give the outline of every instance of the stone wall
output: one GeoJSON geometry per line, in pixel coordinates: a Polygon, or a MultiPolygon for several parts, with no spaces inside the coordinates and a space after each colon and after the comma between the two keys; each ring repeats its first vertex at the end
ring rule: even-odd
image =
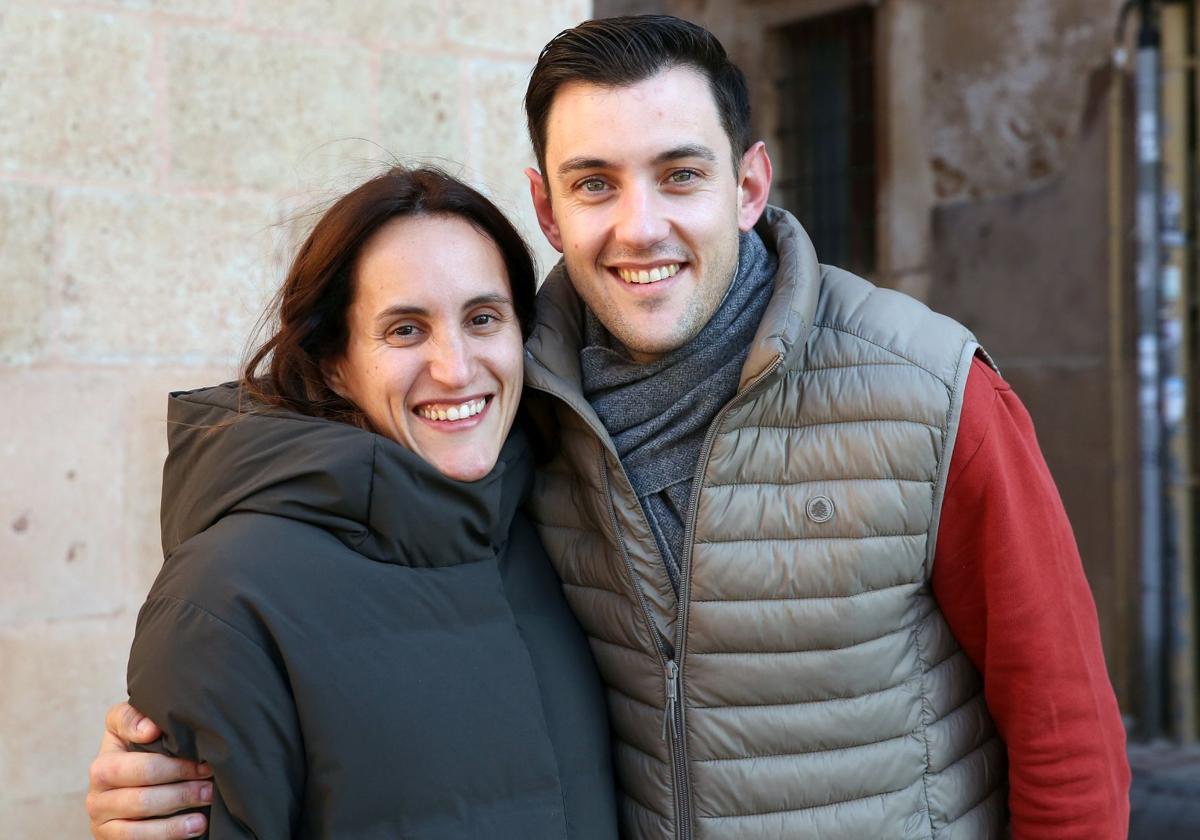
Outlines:
{"type": "Polygon", "coordinates": [[[527,73],[546,39],[590,14],[589,0],[382,0],[330,3],[313,0],[101,0],[85,3],[9,0],[0,9],[0,375],[5,410],[0,465],[0,838],[88,837],[82,794],[106,707],[124,696],[124,666],[137,609],[161,562],[157,521],[166,392],[230,378],[266,297],[277,282],[302,221],[287,221],[396,159],[433,158],[474,182],[490,185],[492,195],[518,220],[547,268],[553,254],[537,231],[520,170],[531,162],[519,103],[527,73]]]}

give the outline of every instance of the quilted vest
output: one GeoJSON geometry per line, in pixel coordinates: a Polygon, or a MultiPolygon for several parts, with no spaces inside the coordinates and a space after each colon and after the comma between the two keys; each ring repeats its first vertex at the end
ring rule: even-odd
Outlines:
{"type": "Polygon", "coordinates": [[[677,599],[635,494],[603,426],[581,394],[578,358],[583,307],[559,266],[539,294],[538,327],[528,345],[527,385],[553,407],[561,436],[557,453],[538,476],[531,510],[605,680],[613,727],[623,835],[638,838],[988,839],[1002,837],[1007,823],[1005,750],[985,707],[980,676],[957,644],[931,594],[930,577],[940,508],[967,375],[977,345],[966,329],[911,299],[817,262],[809,239],[792,216],[770,207],[757,230],[780,258],[774,293],[744,368],[738,393],[709,428],[697,474],[684,575],[677,599]]]}

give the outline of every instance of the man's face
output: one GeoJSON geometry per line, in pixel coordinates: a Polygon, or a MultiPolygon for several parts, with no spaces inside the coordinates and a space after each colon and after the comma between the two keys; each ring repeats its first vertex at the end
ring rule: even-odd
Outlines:
{"type": "Polygon", "coordinates": [[[738,172],[706,78],[692,69],[676,67],[626,87],[613,88],[575,82],[563,86],[555,96],[546,125],[545,178],[548,196],[539,173],[528,170],[541,226],[552,244],[562,252],[573,287],[608,330],[643,363],[686,344],[711,319],[730,285],[738,263],[739,231],[749,230],[760,216],[766,193],[759,181],[769,188],[770,165],[760,143],[747,152],[738,172]],[[747,159],[757,180],[746,191],[747,159]]]}

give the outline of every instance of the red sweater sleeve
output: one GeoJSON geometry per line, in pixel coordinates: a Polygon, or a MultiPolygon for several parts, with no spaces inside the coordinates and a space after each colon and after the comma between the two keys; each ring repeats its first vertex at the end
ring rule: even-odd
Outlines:
{"type": "Polygon", "coordinates": [[[1012,840],[1114,840],[1127,837],[1130,772],[1125,752],[1125,734],[1103,657],[1096,610],[1066,513],[1038,446],[1031,419],[1012,389],[987,365],[976,358],[968,377],[960,428],[952,455],[932,574],[933,592],[955,636],[983,676],[986,702],[1008,749],[1012,840]]]}

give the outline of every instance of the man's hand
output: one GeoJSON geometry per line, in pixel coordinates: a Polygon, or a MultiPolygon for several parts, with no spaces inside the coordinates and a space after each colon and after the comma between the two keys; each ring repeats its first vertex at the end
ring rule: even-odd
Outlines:
{"type": "Polygon", "coordinates": [[[152,742],[162,734],[158,727],[126,702],[111,707],[106,717],[106,730],[97,756],[91,765],[87,807],[95,840],[175,840],[200,836],[206,829],[207,820],[202,814],[184,814],[164,819],[146,820],[152,817],[167,817],[183,809],[210,805],[212,800],[211,770],[207,765],[151,753],[129,752],[126,744],[152,742]]]}

